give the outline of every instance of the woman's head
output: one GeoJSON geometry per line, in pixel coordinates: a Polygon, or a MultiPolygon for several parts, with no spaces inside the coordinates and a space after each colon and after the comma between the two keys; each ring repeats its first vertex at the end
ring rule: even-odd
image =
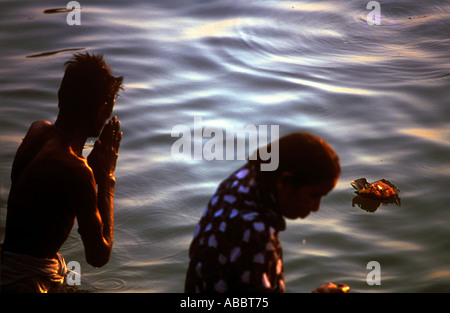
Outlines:
{"type": "MultiPolygon", "coordinates": [[[[263,148],[270,150],[273,146],[279,148],[279,164],[277,170],[270,172],[260,172],[262,179],[272,182],[272,184],[276,189],[279,202],[284,215],[288,218],[306,217],[312,211],[317,211],[319,207],[321,197],[325,195],[335,187],[340,173],[339,157],[329,144],[319,137],[309,133],[299,132],[282,137],[278,140],[276,146],[272,143],[263,148]]],[[[255,160],[251,160],[248,162],[264,163],[258,155],[255,160]]]]}

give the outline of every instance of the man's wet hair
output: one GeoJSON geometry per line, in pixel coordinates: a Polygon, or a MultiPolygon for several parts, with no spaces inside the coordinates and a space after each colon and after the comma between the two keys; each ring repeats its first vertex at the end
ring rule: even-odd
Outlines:
{"type": "MultiPolygon", "coordinates": [[[[279,167],[274,171],[264,171],[260,172],[261,178],[274,182],[284,172],[292,173],[292,177],[286,178],[290,184],[300,186],[311,185],[331,180],[337,179],[341,171],[339,159],[338,155],[326,141],[319,137],[310,133],[302,132],[297,132],[285,136],[278,139],[279,159],[279,167]]],[[[249,162],[253,162],[259,165],[268,161],[261,160],[259,150],[261,147],[254,153],[257,153],[256,160],[249,159],[249,162]]],[[[272,143],[270,143],[264,148],[270,151],[272,143]]]]}
{"type": "Polygon", "coordinates": [[[109,66],[104,60],[102,55],[91,54],[87,53],[76,53],[73,58],[65,63],[66,69],[58,93],[58,106],[61,112],[76,115],[83,115],[96,112],[103,103],[113,101],[122,88],[123,76],[116,77],[111,74],[111,70],[109,66]]]}

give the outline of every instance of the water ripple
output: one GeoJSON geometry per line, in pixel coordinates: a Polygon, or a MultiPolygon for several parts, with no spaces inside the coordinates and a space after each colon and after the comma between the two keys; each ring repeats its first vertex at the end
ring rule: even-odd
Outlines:
{"type": "Polygon", "coordinates": [[[69,52],[76,51],[85,50],[85,48],[68,48],[66,49],[62,49],[51,51],[43,52],[26,56],[28,58],[33,58],[49,56],[64,52],[69,52]]]}
{"type": "MultiPolygon", "coordinates": [[[[126,88],[114,109],[122,121],[124,135],[117,169],[115,246],[118,253],[113,259],[114,279],[104,272],[98,273],[92,288],[102,291],[142,290],[144,285],[154,285],[153,291],[182,290],[188,247],[197,219],[218,183],[243,162],[175,161],[171,156],[171,128],[177,124],[192,126],[194,116],[203,116],[205,125],[264,124],[279,125],[281,134],[302,130],[311,131],[327,139],[339,153],[343,170],[339,187],[324,199],[321,210],[304,220],[293,222],[282,238],[288,267],[286,285],[290,291],[309,291],[325,280],[346,279],[354,291],[375,291],[365,284],[365,266],[369,260],[380,260],[383,270],[382,291],[436,290],[450,281],[447,271],[449,227],[448,198],[449,108],[448,104],[449,60],[449,4],[439,0],[381,2],[381,26],[368,26],[366,1],[282,1],[224,0],[198,1],[106,2],[84,5],[81,28],[65,25],[64,9],[53,9],[51,1],[45,0],[23,6],[19,1],[4,1],[0,30],[4,43],[0,48],[3,60],[0,79],[1,107],[2,175],[8,176],[15,152],[32,120],[56,118],[57,93],[64,64],[70,54],[83,50],[103,54],[113,69],[125,77],[126,88]],[[348,182],[362,176],[389,179],[401,188],[402,206],[369,214],[351,207],[353,193],[348,182]],[[421,250],[420,262],[415,259],[421,250]]],[[[62,250],[72,259],[84,260],[84,251],[79,237],[70,236],[62,250]]],[[[8,179],[2,179],[2,196],[10,186],[8,179]]]]}
{"type": "Polygon", "coordinates": [[[97,290],[102,291],[117,291],[125,288],[127,283],[123,280],[119,278],[101,278],[92,282],[92,287],[97,290]]]}

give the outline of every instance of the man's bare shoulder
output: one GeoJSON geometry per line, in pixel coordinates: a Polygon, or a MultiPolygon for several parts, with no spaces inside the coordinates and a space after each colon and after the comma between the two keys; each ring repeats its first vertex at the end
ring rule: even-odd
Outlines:
{"type": "Polygon", "coordinates": [[[27,139],[27,137],[31,139],[30,137],[37,138],[42,136],[49,132],[51,130],[53,126],[49,121],[43,120],[37,120],[39,121],[34,121],[29,128],[29,129],[26,136],[27,139]]]}
{"type": "Polygon", "coordinates": [[[46,141],[47,136],[51,131],[53,127],[51,123],[43,120],[39,120],[32,123],[28,130],[28,131],[18,149],[15,156],[13,164],[12,172],[11,176],[13,180],[18,177],[29,164],[35,157],[46,141]]]}
{"type": "Polygon", "coordinates": [[[35,129],[42,128],[47,128],[53,126],[51,125],[53,124],[46,120],[36,120],[38,121],[34,121],[31,125],[30,128],[37,128],[35,129]]]}
{"type": "Polygon", "coordinates": [[[38,146],[44,142],[47,134],[49,134],[53,127],[53,125],[49,122],[44,120],[40,120],[32,123],[27,132],[19,149],[19,154],[26,153],[29,148],[38,146]]]}

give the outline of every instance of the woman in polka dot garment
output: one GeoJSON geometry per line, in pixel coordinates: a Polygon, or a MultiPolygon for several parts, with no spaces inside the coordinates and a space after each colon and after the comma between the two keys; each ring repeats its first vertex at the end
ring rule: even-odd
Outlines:
{"type": "MultiPolygon", "coordinates": [[[[337,182],[340,172],[339,158],[332,148],[324,141],[318,137],[307,133],[295,133],[278,139],[279,165],[275,171],[261,171],[261,159],[257,150],[257,160],[250,160],[221,183],[209,202],[197,227],[189,250],[190,262],[186,277],[185,292],[285,292],[285,287],[282,256],[282,247],[279,240],[279,232],[286,228],[284,217],[291,219],[304,218],[312,211],[318,211],[321,198],[333,189],[337,182]]],[[[270,143],[266,148],[272,148],[270,143]]]]}

